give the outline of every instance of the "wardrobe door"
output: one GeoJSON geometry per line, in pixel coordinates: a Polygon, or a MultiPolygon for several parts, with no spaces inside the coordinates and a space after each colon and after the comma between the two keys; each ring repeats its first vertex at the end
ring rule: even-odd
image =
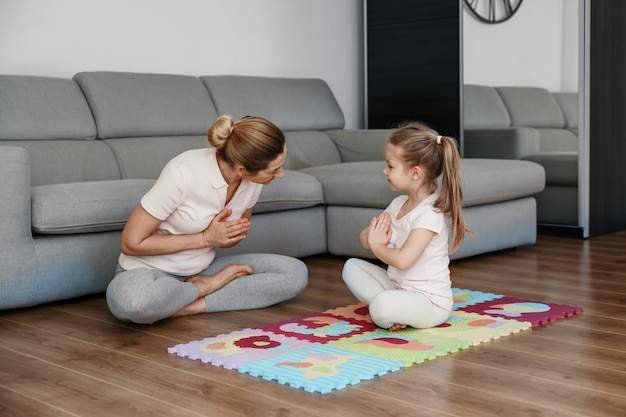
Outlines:
{"type": "Polygon", "coordinates": [[[461,141],[462,60],[461,55],[461,2],[448,0],[395,0],[391,1],[377,0],[368,0],[365,8],[366,48],[367,128],[391,128],[406,120],[417,120],[425,122],[441,134],[453,136],[461,141]]]}

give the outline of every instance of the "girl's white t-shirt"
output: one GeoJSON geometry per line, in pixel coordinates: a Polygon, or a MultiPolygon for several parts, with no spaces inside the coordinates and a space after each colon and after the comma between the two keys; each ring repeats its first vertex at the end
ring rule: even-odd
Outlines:
{"type": "MultiPolygon", "coordinates": [[[[243,179],[233,197],[226,206],[227,184],[218,166],[214,147],[187,151],[172,159],[165,167],[154,185],[141,200],[141,204],[148,213],[162,221],[156,232],[160,234],[196,234],[206,229],[216,215],[225,208],[232,208],[232,214],[227,220],[239,219],[245,211],[256,204],[262,189],[262,185],[243,179]]],[[[186,276],[197,274],[209,266],[216,254],[213,247],[188,250],[170,254],[149,256],[129,256],[122,253],[119,259],[120,265],[125,269],[145,268],[156,269],[177,275],[186,276]]]]}
{"type": "Polygon", "coordinates": [[[437,194],[431,194],[412,210],[401,218],[396,218],[404,203],[408,200],[408,196],[404,195],[395,198],[385,210],[390,214],[392,234],[388,246],[398,248],[402,247],[413,229],[426,229],[432,231],[435,235],[415,264],[404,270],[400,270],[391,266],[388,267],[388,276],[396,288],[419,292],[424,294],[433,303],[448,310],[452,309],[453,301],[449,268],[449,249],[447,216],[433,207],[437,194]]]}

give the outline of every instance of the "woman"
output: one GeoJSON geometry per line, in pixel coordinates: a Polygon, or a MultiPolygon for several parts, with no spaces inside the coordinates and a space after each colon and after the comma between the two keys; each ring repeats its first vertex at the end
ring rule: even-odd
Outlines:
{"type": "Polygon", "coordinates": [[[107,302],[112,313],[121,320],[139,323],[152,323],[160,319],[199,313],[264,307],[289,299],[303,290],[307,282],[307,268],[300,260],[280,255],[243,254],[215,259],[215,249],[234,246],[245,238],[249,229],[252,209],[259,197],[263,185],[283,176],[283,166],[287,151],[283,132],[267,119],[247,116],[236,122],[229,116],[220,116],[208,130],[208,139],[212,148],[189,150],[169,161],[154,185],[131,215],[122,233],[119,263],[115,277],[107,288],[107,302]]]}

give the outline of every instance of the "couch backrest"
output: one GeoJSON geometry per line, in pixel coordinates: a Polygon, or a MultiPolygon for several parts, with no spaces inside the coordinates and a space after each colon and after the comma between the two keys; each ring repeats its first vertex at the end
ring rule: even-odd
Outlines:
{"type": "Polygon", "coordinates": [[[535,128],[539,137],[539,150],[543,152],[564,151],[576,151],[578,147],[577,129],[578,125],[578,112],[577,93],[567,93],[563,92],[553,93],[544,88],[513,86],[494,87],[468,84],[464,86],[464,129],[525,128],[535,128]]]}
{"type": "Polygon", "coordinates": [[[217,118],[215,107],[201,81],[196,77],[183,75],[115,72],[83,72],[75,75],[74,79],[82,89],[96,121],[99,139],[156,136],[205,135],[208,128],[217,118]]]}
{"type": "Polygon", "coordinates": [[[343,114],[330,88],[323,80],[302,78],[277,78],[250,76],[225,76],[204,76],[200,77],[206,86],[219,114],[227,114],[237,118],[247,115],[263,116],[285,131],[304,131],[334,129],[343,128],[345,123],[343,114]]]}
{"type": "Polygon", "coordinates": [[[571,130],[577,131],[578,127],[578,119],[579,111],[578,94],[574,92],[556,92],[552,93],[559,105],[564,115],[566,124],[565,127],[571,130]]]}
{"type": "Polygon", "coordinates": [[[112,152],[106,145],[95,139],[96,135],[95,123],[88,105],[78,85],[73,80],[49,77],[10,75],[0,75],[0,145],[11,145],[25,148],[29,154],[31,169],[31,185],[40,185],[90,180],[107,180],[120,178],[119,168],[112,152]]]}
{"type": "Polygon", "coordinates": [[[75,75],[74,79],[81,88],[93,113],[97,128],[97,137],[112,149],[118,160],[122,178],[156,178],[167,162],[176,155],[190,149],[208,146],[206,135],[208,128],[217,118],[217,112],[205,86],[198,77],[184,75],[143,73],[113,72],[82,72],[75,75]]]}
{"type": "Polygon", "coordinates": [[[273,122],[287,134],[288,158],[283,166],[287,169],[300,169],[312,166],[338,163],[342,160],[330,136],[319,132],[324,130],[344,128],[345,123],[343,114],[330,88],[323,80],[304,78],[276,78],[249,76],[201,76],[206,86],[219,114],[227,114],[237,119],[246,115],[252,115],[264,117],[273,122]]]}
{"type": "Polygon", "coordinates": [[[0,144],[17,145],[27,149],[31,158],[32,185],[126,178],[156,178],[165,164],[172,158],[185,150],[207,146],[206,131],[219,115],[228,114],[236,119],[249,114],[264,116],[276,124],[286,132],[289,154],[284,168],[295,169],[342,162],[335,143],[323,130],[344,128],[343,114],[328,85],[320,79],[299,79],[240,76],[212,76],[196,77],[187,75],[99,71],[78,73],[71,79],[24,76],[0,76],[0,144]]]}
{"type": "Polygon", "coordinates": [[[576,151],[578,147],[578,138],[572,131],[568,130],[565,116],[563,110],[554,94],[543,88],[535,87],[496,87],[510,115],[512,127],[533,127],[539,131],[539,148],[541,152],[576,151]]]}
{"type": "Polygon", "coordinates": [[[502,100],[494,87],[468,84],[463,86],[464,92],[463,122],[466,129],[506,128],[511,126],[511,120],[507,110],[502,100]]]}
{"type": "Polygon", "coordinates": [[[537,87],[495,87],[508,111],[511,121],[511,127],[518,127],[553,128],[565,128],[565,119],[558,103],[554,97],[548,90],[537,87]]]}

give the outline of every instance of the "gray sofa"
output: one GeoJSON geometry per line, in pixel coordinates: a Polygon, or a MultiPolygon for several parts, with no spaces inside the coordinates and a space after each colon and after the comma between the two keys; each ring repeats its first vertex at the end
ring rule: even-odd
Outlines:
{"type": "MultiPolygon", "coordinates": [[[[266,186],[252,216],[252,228],[247,239],[228,252],[273,252],[299,257],[328,253],[340,256],[372,257],[358,245],[357,233],[395,197],[382,174],[386,130],[345,130],[343,113],[326,83],[318,79],[296,79],[241,76],[192,76],[168,74],[85,72],[68,79],[28,76],[0,75],[0,225],[0,310],[22,307],[104,291],[113,275],[119,253],[119,236],[127,218],[169,159],[188,149],[207,146],[206,130],[220,113],[238,118],[248,114],[268,117],[286,132],[288,147],[285,177],[266,186]]],[[[462,169],[466,219],[473,231],[454,257],[458,258],[535,243],[536,210],[534,196],[544,188],[544,169],[532,162],[464,158],[462,169]]]]}
{"type": "Polygon", "coordinates": [[[538,163],[545,168],[546,180],[545,190],[536,196],[538,224],[578,226],[578,94],[569,92],[550,92],[546,89],[535,87],[494,87],[479,85],[464,85],[464,156],[470,158],[522,159],[538,163]]]}

